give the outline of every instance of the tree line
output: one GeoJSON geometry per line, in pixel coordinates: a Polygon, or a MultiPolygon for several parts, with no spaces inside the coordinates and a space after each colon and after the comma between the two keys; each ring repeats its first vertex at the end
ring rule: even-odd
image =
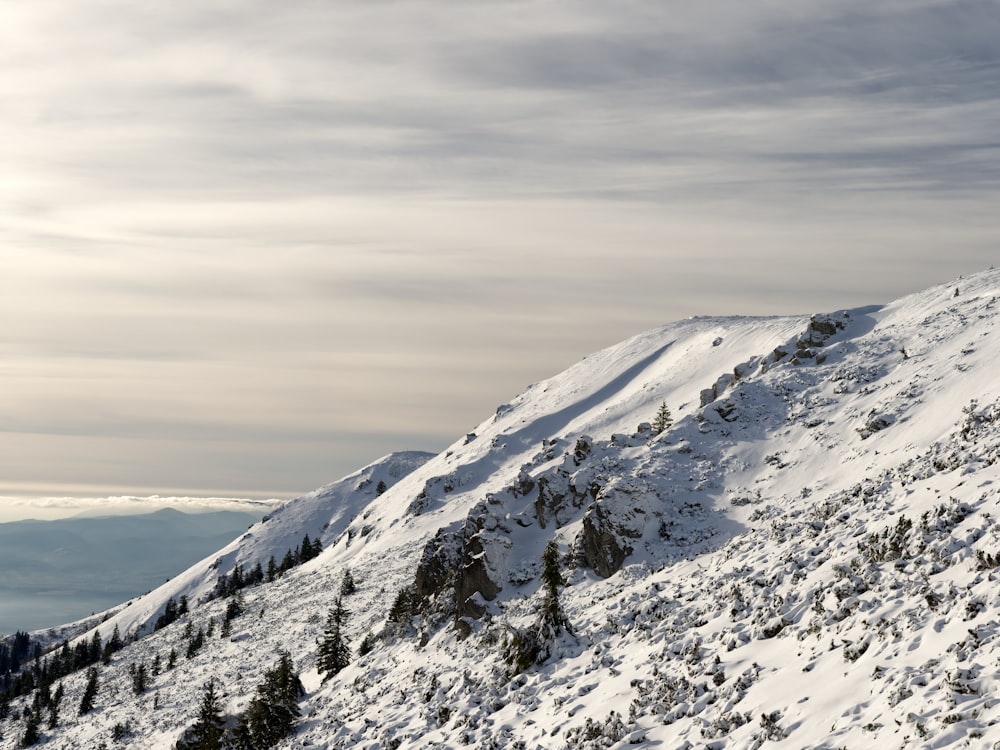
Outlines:
{"type": "Polygon", "coordinates": [[[269,558],[265,569],[259,561],[248,571],[241,563],[236,564],[231,572],[219,577],[213,592],[209,599],[228,597],[245,588],[275,581],[288,571],[317,557],[323,550],[321,541],[318,537],[313,541],[306,533],[298,548],[288,548],[280,563],[273,555],[269,558]]]}

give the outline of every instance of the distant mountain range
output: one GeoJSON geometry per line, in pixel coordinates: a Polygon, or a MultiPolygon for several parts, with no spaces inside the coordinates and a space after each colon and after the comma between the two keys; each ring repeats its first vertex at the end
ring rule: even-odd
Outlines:
{"type": "MultiPolygon", "coordinates": [[[[530,387],[440,454],[398,453],[285,505],[181,574],[123,607],[34,638],[49,654],[46,670],[93,642],[121,640],[89,674],[82,668],[60,676],[65,707],[53,727],[38,729],[46,748],[108,747],[449,748],[760,748],[995,747],[1000,743],[1000,593],[1000,497],[1000,272],[992,269],[882,305],[805,316],[693,318],[652,330],[586,358],[561,374],[530,387]],[[254,722],[281,709],[286,739],[260,740],[254,722]],[[329,653],[346,638],[348,666],[332,668],[329,653]],[[90,680],[97,684],[93,711],[77,715],[90,680]],[[303,694],[286,678],[289,664],[301,680],[303,694]],[[232,741],[203,740],[212,726],[232,741]]],[[[20,745],[41,699],[24,687],[0,725],[0,749],[20,745]]],[[[143,551],[132,549],[124,566],[143,566],[143,551]]]]}

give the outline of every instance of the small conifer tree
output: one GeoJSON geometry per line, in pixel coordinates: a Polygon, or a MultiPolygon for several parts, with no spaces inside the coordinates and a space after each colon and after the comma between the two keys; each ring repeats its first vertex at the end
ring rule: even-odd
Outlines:
{"type": "Polygon", "coordinates": [[[52,729],[56,727],[58,723],[59,706],[64,695],[64,688],[61,681],[52,696],[49,706],[49,715],[48,728],[52,729]]]}
{"type": "Polygon", "coordinates": [[[197,632],[188,643],[186,654],[188,659],[193,659],[198,652],[204,645],[206,636],[205,633],[204,628],[199,627],[197,632]]]}
{"type": "Polygon", "coordinates": [[[314,556],[314,550],[313,543],[308,534],[305,534],[298,550],[298,559],[300,564],[310,561],[314,556]]]}
{"type": "Polygon", "coordinates": [[[197,720],[193,726],[188,729],[176,746],[180,750],[223,750],[225,737],[225,719],[222,713],[222,705],[216,680],[212,677],[203,687],[203,692],[197,720]]]}
{"type": "Polygon", "coordinates": [[[39,728],[40,718],[37,712],[31,711],[26,719],[25,730],[21,738],[19,746],[23,748],[34,746],[39,742],[40,738],[39,728]]]}
{"type": "Polygon", "coordinates": [[[376,639],[374,634],[369,631],[361,640],[358,646],[358,655],[363,656],[374,650],[375,642],[376,639]]]}
{"type": "Polygon", "coordinates": [[[286,652],[281,654],[276,666],[265,673],[264,681],[257,687],[256,695],[242,716],[236,732],[239,741],[249,748],[271,748],[291,732],[300,714],[298,702],[305,691],[294,669],[290,655],[286,652]]]}
{"type": "Polygon", "coordinates": [[[345,622],[350,613],[344,607],[339,596],[328,614],[327,620],[323,635],[319,642],[317,668],[320,673],[325,675],[324,680],[335,675],[350,663],[350,651],[347,640],[342,631],[345,622]]]}
{"type": "Polygon", "coordinates": [[[537,620],[532,627],[524,629],[510,627],[504,637],[503,646],[503,657],[509,669],[508,676],[512,677],[530,668],[532,664],[544,662],[550,654],[551,643],[562,630],[570,631],[569,622],[562,608],[559,596],[559,589],[567,583],[560,571],[558,545],[554,540],[549,540],[542,554],[542,572],[543,600],[537,620]]]}
{"type": "Polygon", "coordinates": [[[87,658],[90,664],[96,663],[101,657],[103,650],[102,642],[99,630],[95,629],[95,630],[90,642],[87,658]]]}
{"type": "Polygon", "coordinates": [[[116,652],[122,649],[124,645],[120,636],[118,625],[116,623],[111,637],[105,645],[102,654],[102,660],[105,664],[109,663],[112,655],[116,652]]]}
{"type": "Polygon", "coordinates": [[[135,663],[130,664],[129,671],[132,683],[132,690],[135,695],[139,695],[146,691],[148,684],[148,671],[144,662],[140,662],[137,666],[135,663]]]}
{"type": "Polygon", "coordinates": [[[559,597],[559,588],[565,586],[566,582],[560,570],[558,546],[554,540],[550,540],[543,551],[541,579],[545,590],[543,602],[540,614],[539,628],[541,637],[555,637],[564,626],[568,631],[568,620],[563,612],[559,597]]]}
{"type": "Polygon", "coordinates": [[[673,423],[671,414],[665,400],[664,400],[659,407],[657,414],[654,420],[653,427],[654,431],[659,434],[670,428],[673,423]]]}
{"type": "Polygon", "coordinates": [[[87,673],[87,682],[81,700],[79,707],[79,714],[83,715],[93,710],[98,691],[98,673],[96,667],[90,667],[87,673]]]}
{"type": "Polygon", "coordinates": [[[345,569],[341,580],[340,593],[341,597],[351,595],[357,591],[356,585],[349,567],[345,569]]]}

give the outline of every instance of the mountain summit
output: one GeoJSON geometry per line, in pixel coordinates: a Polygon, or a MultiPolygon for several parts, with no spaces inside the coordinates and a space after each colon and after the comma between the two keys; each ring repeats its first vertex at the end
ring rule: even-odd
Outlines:
{"type": "Polygon", "coordinates": [[[1000,271],[990,270],[883,305],[793,317],[692,318],[640,334],[529,388],[441,454],[397,453],[284,506],[229,545],[158,589],[98,618],[34,638],[55,650],[35,663],[34,691],[23,687],[0,726],[0,749],[21,745],[33,717],[46,748],[204,747],[214,717],[224,747],[341,748],[743,748],[992,747],[1000,742],[997,663],[1000,659],[999,528],[1000,363],[1000,271]],[[59,670],[63,709],[46,729],[44,707],[57,689],[45,674],[61,655],[116,641],[89,670],[59,670]],[[266,741],[261,717],[278,704],[288,724],[266,741]],[[78,715],[92,672],[98,681],[92,709],[78,715]]]}

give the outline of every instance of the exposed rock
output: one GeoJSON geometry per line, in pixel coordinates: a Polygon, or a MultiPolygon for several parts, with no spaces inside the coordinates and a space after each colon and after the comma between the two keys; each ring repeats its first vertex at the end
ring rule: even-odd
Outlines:
{"type": "Polygon", "coordinates": [[[443,528],[425,545],[422,557],[417,567],[414,582],[415,595],[422,599],[432,599],[442,593],[454,579],[461,560],[462,532],[443,528]]]}
{"type": "Polygon", "coordinates": [[[892,425],[894,420],[891,415],[884,415],[870,414],[863,427],[856,429],[862,439],[866,439],[873,434],[882,430],[892,425]]]}
{"type": "Polygon", "coordinates": [[[534,504],[536,517],[540,527],[544,530],[546,528],[545,515],[545,504],[544,497],[541,486],[539,488],[539,493],[534,504]]]}
{"type": "Polygon", "coordinates": [[[565,472],[558,469],[546,475],[537,477],[538,496],[535,501],[534,506],[537,519],[542,529],[546,528],[549,519],[558,527],[562,525],[559,515],[561,511],[565,512],[568,506],[567,498],[571,499],[573,507],[580,507],[585,496],[572,485],[570,478],[565,472]],[[554,487],[565,488],[563,493],[554,487]]]}
{"type": "Polygon", "coordinates": [[[804,349],[810,347],[821,347],[825,345],[828,339],[841,330],[845,329],[846,325],[843,320],[827,315],[812,315],[804,334],[797,343],[797,348],[804,349]]]}
{"type": "Polygon", "coordinates": [[[486,608],[482,601],[493,601],[501,589],[490,577],[487,565],[485,552],[480,536],[484,526],[485,515],[480,505],[479,514],[475,508],[467,519],[463,531],[464,541],[456,573],[454,586],[456,613],[456,628],[462,637],[466,636],[472,631],[467,619],[478,620],[485,614],[486,608]]]}
{"type": "Polygon", "coordinates": [[[536,484],[533,478],[523,470],[519,475],[515,483],[509,488],[515,497],[520,496],[526,496],[534,490],[536,484]]]}
{"type": "Polygon", "coordinates": [[[622,540],[622,536],[631,534],[615,527],[608,519],[599,505],[594,505],[583,518],[582,531],[577,541],[579,555],[583,563],[604,578],[608,578],[620,569],[628,555],[632,553],[633,548],[622,540]]]}

